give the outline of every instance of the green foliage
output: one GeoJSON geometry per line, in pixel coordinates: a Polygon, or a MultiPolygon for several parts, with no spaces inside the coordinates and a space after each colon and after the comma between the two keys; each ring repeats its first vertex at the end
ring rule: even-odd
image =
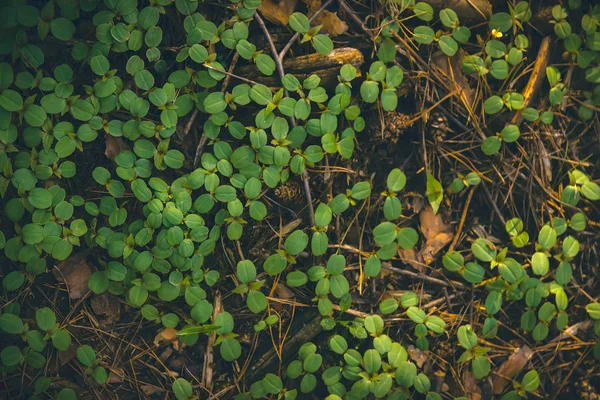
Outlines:
{"type": "MultiPolygon", "coordinates": [[[[361,294],[365,283],[380,284],[382,264],[416,248],[422,237],[402,203],[408,177],[397,167],[383,176],[355,179],[339,192],[317,198],[313,223],[288,230],[264,257],[246,254],[239,241],[252,237],[252,229],[276,211],[270,192],[332,161],[351,161],[366,125],[363,113],[373,107],[390,113],[399,109],[398,94],[408,72],[396,61],[398,33],[405,13],[419,25],[412,29],[413,40],[450,58],[465,50],[460,69],[482,89],[483,105],[474,110],[490,122],[480,146],[483,154],[499,158],[517,148],[523,126],[508,122],[518,113],[528,123],[550,125],[569,93],[562,64],[546,67],[548,109],[526,108],[526,98],[512,87],[528,59],[529,40],[523,26],[533,17],[528,2],[517,2],[489,18],[489,35],[475,36],[449,7],[436,12],[427,2],[396,0],[373,41],[379,59],[364,67],[364,79],[355,64],[340,65],[335,88],[328,88],[317,74],[277,76],[273,86],[235,77],[228,71],[238,58],[268,78],[278,74],[278,56],[259,49],[251,31],[260,0],[232,0],[218,20],[196,1],[106,1],[11,3],[2,6],[3,35],[0,48],[0,146],[1,248],[8,266],[1,283],[11,300],[58,264],[88,248],[98,259],[87,285],[93,295],[118,295],[151,326],[176,329],[180,342],[191,346],[203,335],[212,335],[221,360],[230,363],[248,354],[237,334],[248,325],[259,335],[271,335],[281,322],[271,298],[279,282],[310,296],[329,335],[325,346],[305,342],[281,378],[270,372],[250,386],[249,396],[293,399],[321,388],[332,398],[403,398],[415,395],[438,400],[426,372],[409,360],[407,349],[388,331],[390,318],[399,317],[415,327],[403,339],[424,351],[437,335],[446,335],[465,350],[457,361],[468,363],[477,380],[490,375],[489,348],[478,345],[497,335],[502,307],[517,301],[522,307],[520,330],[538,342],[545,341],[554,327],[561,332],[568,324],[569,287],[582,245],[577,234],[586,229],[586,215],[579,209],[551,219],[535,236],[518,216],[504,224],[513,248],[484,237],[474,238],[469,249],[448,251],[441,260],[446,273],[484,291],[480,338],[468,324],[455,332],[445,328],[449,317],[426,309],[416,292],[393,293],[379,303],[379,314],[349,320],[355,284],[361,294]],[[340,239],[331,237],[331,227],[372,207],[375,212],[354,259],[347,255],[340,239]],[[215,303],[215,285],[226,288],[248,309],[249,325],[215,303]],[[181,127],[188,123],[197,125],[207,143],[202,154],[189,154],[181,127]],[[98,149],[122,141],[109,160],[98,160],[98,149]],[[178,40],[169,31],[173,21],[182,21],[178,40]],[[215,254],[233,247],[240,253],[215,254]]],[[[46,366],[50,350],[67,351],[72,343],[70,328],[48,306],[22,312],[17,302],[0,313],[0,329],[4,335],[0,369],[3,375],[37,376],[46,366]]],[[[567,53],[568,61],[591,85],[579,110],[581,120],[591,120],[600,104],[597,29],[600,12],[594,6],[580,18],[575,6],[552,8],[553,29],[567,53]]],[[[427,168],[419,187],[436,214],[469,186],[473,191],[485,176],[476,170],[448,173],[427,168]]],[[[573,207],[600,199],[600,186],[581,169],[572,169],[559,192],[560,201],[573,207]]],[[[300,36],[300,45],[327,57],[335,47],[332,40],[302,12],[289,16],[289,28],[300,36]]],[[[81,343],[76,355],[84,373],[102,386],[108,382],[108,366],[91,346],[81,343]]],[[[525,397],[539,388],[540,378],[532,369],[503,398],[525,397]]],[[[196,397],[191,381],[179,376],[170,387],[178,400],[196,397]]],[[[51,387],[48,378],[38,376],[31,392],[40,398],[51,387]]],[[[592,302],[585,308],[599,333],[600,307],[592,302]]],[[[73,389],[61,389],[56,398],[75,398],[73,389]]]]}

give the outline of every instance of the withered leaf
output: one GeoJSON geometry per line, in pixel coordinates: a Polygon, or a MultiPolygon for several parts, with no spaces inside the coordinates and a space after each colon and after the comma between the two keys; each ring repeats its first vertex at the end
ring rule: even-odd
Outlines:
{"type": "Polygon", "coordinates": [[[120,137],[115,137],[109,134],[105,134],[105,139],[106,143],[105,152],[106,157],[110,159],[110,160],[114,160],[117,155],[123,150],[129,150],[129,147],[125,141],[120,137]]]}
{"type": "MultiPolygon", "coordinates": [[[[332,12],[327,10],[322,10],[315,18],[312,22],[312,26],[322,25],[321,32],[323,33],[327,33],[331,36],[336,36],[345,33],[349,28],[347,24],[339,18],[336,12],[332,12]]],[[[312,16],[315,12],[319,10],[322,5],[322,0],[303,0],[308,8],[308,17],[312,16]]]]}
{"type": "Polygon", "coordinates": [[[297,0],[283,0],[279,1],[275,0],[263,0],[259,10],[264,17],[271,22],[276,24],[280,24],[285,26],[288,25],[289,16],[293,13],[297,3],[297,0]]]}
{"type": "Polygon", "coordinates": [[[507,386],[520,372],[527,364],[533,354],[532,350],[527,345],[523,345],[516,350],[508,359],[501,364],[497,371],[493,372],[492,382],[494,394],[501,394],[507,386]]]}
{"type": "Polygon", "coordinates": [[[165,328],[159,332],[155,337],[153,343],[157,347],[164,341],[168,342],[172,342],[173,346],[176,350],[179,348],[179,342],[177,338],[177,330],[173,328],[165,328]]]}
{"type": "Polygon", "coordinates": [[[87,252],[82,252],[72,256],[56,265],[53,270],[53,273],[57,280],[64,282],[66,284],[70,299],[78,299],[84,296],[89,291],[88,284],[91,274],[91,269],[86,260],[87,252]]]}
{"type": "Polygon", "coordinates": [[[421,232],[426,239],[425,243],[421,249],[420,255],[424,263],[428,265],[434,261],[436,255],[447,245],[451,242],[454,236],[453,229],[451,225],[444,222],[442,213],[434,214],[431,207],[425,207],[420,214],[420,226],[421,232]]]}

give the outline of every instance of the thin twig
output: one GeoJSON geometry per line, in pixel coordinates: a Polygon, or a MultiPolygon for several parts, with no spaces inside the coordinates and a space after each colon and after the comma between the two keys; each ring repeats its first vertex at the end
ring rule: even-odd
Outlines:
{"type": "MultiPolygon", "coordinates": [[[[283,67],[281,58],[278,57],[276,48],[268,30],[263,20],[257,12],[255,17],[268,41],[271,52],[275,60],[278,73],[281,79],[285,74],[283,67]]],[[[309,213],[311,222],[311,226],[315,226],[314,208],[312,202],[312,197],[309,184],[307,171],[304,169],[302,176],[305,191],[305,195],[309,210],[309,213]]],[[[292,127],[296,127],[296,121],[293,115],[290,119],[292,127]]],[[[285,89],[285,95],[289,96],[287,89],[285,89]]]]}
{"type": "Polygon", "coordinates": [[[461,289],[465,289],[465,285],[459,282],[449,282],[422,274],[394,267],[390,264],[386,262],[382,263],[382,268],[395,273],[411,277],[417,279],[437,284],[444,287],[451,287],[453,286],[461,289]]]}
{"type": "Polygon", "coordinates": [[[184,137],[187,136],[190,132],[192,128],[194,122],[199,112],[199,110],[196,106],[194,110],[194,111],[190,117],[185,127],[183,134],[184,137]]]}
{"type": "Polygon", "coordinates": [[[255,15],[256,19],[264,33],[269,45],[271,53],[275,59],[276,67],[281,79],[285,75],[281,60],[278,56],[278,52],[268,30],[262,18],[257,12],[255,15]]]}
{"type": "Polygon", "coordinates": [[[483,186],[484,192],[493,209],[497,215],[499,219],[503,225],[507,222],[506,221],[499,209],[490,192],[485,181],[482,180],[481,183],[482,188],[483,186]]]}
{"type": "Polygon", "coordinates": [[[196,151],[193,165],[196,169],[198,165],[200,160],[200,157],[203,152],[205,146],[208,139],[208,137],[203,133],[199,141],[196,151]]]}
{"type": "Polygon", "coordinates": [[[348,5],[344,0],[339,0],[339,4],[342,9],[358,24],[367,36],[372,39],[374,36],[370,29],[365,26],[364,23],[357,15],[348,5]]]}
{"type": "Polygon", "coordinates": [[[225,93],[228,87],[236,65],[239,58],[239,53],[236,51],[233,57],[230,65],[228,70],[228,74],[226,74],[221,91],[223,93],[225,93]]]}
{"type": "Polygon", "coordinates": [[[472,200],[475,189],[474,185],[470,189],[466,200],[458,227],[456,233],[452,242],[449,248],[449,252],[453,250],[457,244],[460,236],[462,232],[468,211],[471,200],[472,200]]]}
{"type": "Polygon", "coordinates": [[[230,72],[218,69],[210,65],[206,64],[202,64],[205,68],[216,71],[225,75],[228,75],[232,77],[247,83],[255,85],[258,84],[257,82],[243,77],[230,72]]]}

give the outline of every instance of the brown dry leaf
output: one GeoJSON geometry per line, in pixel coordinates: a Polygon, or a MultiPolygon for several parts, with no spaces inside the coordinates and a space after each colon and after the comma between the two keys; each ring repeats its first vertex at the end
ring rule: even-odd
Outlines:
{"type": "Polygon", "coordinates": [[[321,32],[328,33],[332,37],[345,33],[349,28],[347,24],[339,18],[336,12],[331,12],[327,10],[323,10],[313,21],[313,25],[322,25],[321,32]]]}
{"type": "Polygon", "coordinates": [[[271,22],[276,24],[280,24],[285,26],[288,25],[289,16],[293,13],[297,3],[297,0],[263,0],[259,10],[264,17],[271,22]]]}
{"type": "Polygon", "coordinates": [[[473,400],[482,400],[482,389],[478,386],[477,381],[471,372],[466,372],[463,378],[463,382],[466,393],[468,399],[473,400]]]}
{"type": "MultiPolygon", "coordinates": [[[[312,25],[322,25],[321,32],[326,33],[333,37],[345,33],[349,28],[347,24],[339,18],[336,12],[331,12],[326,10],[321,11],[312,22],[312,25]]],[[[308,6],[308,17],[312,16],[322,5],[322,0],[302,0],[308,6]]]]}
{"type": "Polygon", "coordinates": [[[114,368],[110,368],[110,371],[107,383],[111,384],[118,383],[122,383],[124,380],[124,371],[122,368],[116,367],[114,368]]]}
{"type": "Polygon", "coordinates": [[[153,342],[155,346],[159,346],[161,342],[165,341],[168,342],[172,342],[174,349],[178,350],[179,346],[179,342],[177,336],[177,330],[173,328],[165,328],[159,332],[155,337],[153,342]]]}
{"type": "Polygon", "coordinates": [[[413,361],[417,364],[418,368],[422,368],[424,364],[429,358],[429,356],[423,351],[411,345],[407,346],[407,351],[410,358],[413,361]]]}
{"type": "Polygon", "coordinates": [[[148,397],[158,393],[165,393],[164,389],[160,388],[160,387],[149,384],[145,384],[140,386],[140,388],[144,394],[144,395],[148,397]]]}
{"type": "Polygon", "coordinates": [[[76,357],[77,351],[78,346],[72,343],[67,350],[58,352],[58,358],[60,366],[63,366],[67,364],[76,357]]]}
{"type": "Polygon", "coordinates": [[[420,214],[420,228],[422,233],[426,240],[420,252],[420,255],[424,263],[427,265],[431,264],[434,260],[437,253],[452,241],[454,235],[452,226],[444,222],[442,213],[434,214],[431,207],[425,207],[420,214]]]}
{"type": "Polygon", "coordinates": [[[53,270],[53,273],[56,278],[66,284],[70,299],[78,299],[84,296],[89,291],[88,284],[91,274],[91,269],[86,260],[87,253],[89,252],[85,251],[74,255],[56,265],[53,270]]]}
{"type": "Polygon", "coordinates": [[[509,383],[516,377],[527,364],[533,354],[532,350],[527,345],[523,345],[516,350],[508,359],[501,364],[497,371],[493,372],[492,383],[494,394],[501,394],[509,383]]]}
{"type": "Polygon", "coordinates": [[[425,268],[423,260],[420,253],[419,253],[414,249],[410,249],[406,250],[399,247],[398,254],[403,263],[410,265],[418,271],[423,272],[425,268]]]}
{"type": "Polygon", "coordinates": [[[115,137],[107,133],[105,136],[106,145],[105,152],[106,157],[110,159],[110,160],[114,160],[117,155],[123,150],[129,150],[129,147],[124,140],[120,137],[115,137]]]}

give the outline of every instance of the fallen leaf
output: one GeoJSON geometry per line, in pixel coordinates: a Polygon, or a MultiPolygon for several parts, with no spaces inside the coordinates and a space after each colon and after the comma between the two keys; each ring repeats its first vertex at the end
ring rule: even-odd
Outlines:
{"type": "Polygon", "coordinates": [[[418,271],[423,273],[425,266],[423,260],[420,253],[419,253],[414,249],[405,249],[399,248],[398,254],[402,262],[410,265],[418,271]]]}
{"type": "Polygon", "coordinates": [[[176,346],[174,342],[178,342],[177,337],[177,330],[173,328],[165,328],[159,332],[155,337],[153,342],[155,346],[159,346],[161,342],[165,341],[168,342],[173,342],[173,347],[178,348],[178,343],[176,346]]]}
{"type": "Polygon", "coordinates": [[[429,356],[423,351],[417,348],[412,345],[407,346],[407,351],[410,358],[413,361],[417,364],[418,368],[422,368],[425,362],[428,360],[429,356]]]}
{"type": "MultiPolygon", "coordinates": [[[[322,25],[321,32],[326,33],[333,37],[345,33],[349,28],[347,24],[339,18],[336,12],[332,12],[327,10],[322,10],[315,18],[312,22],[312,26],[322,25]]],[[[315,12],[321,8],[322,4],[322,0],[302,0],[308,6],[308,17],[312,16],[315,12]]]]}
{"type": "Polygon", "coordinates": [[[86,257],[89,252],[85,251],[74,255],[56,265],[53,270],[53,273],[56,278],[66,284],[70,299],[78,299],[84,296],[89,291],[88,284],[91,274],[91,268],[87,262],[86,257]]]}
{"type": "Polygon", "coordinates": [[[465,393],[468,399],[473,400],[482,400],[482,389],[478,386],[477,381],[471,372],[467,371],[464,375],[463,380],[464,387],[465,389],[465,393]]]}
{"type": "Polygon", "coordinates": [[[73,343],[68,347],[68,349],[67,350],[58,352],[58,359],[61,366],[63,366],[67,364],[76,357],[78,346],[73,343]]]}
{"type": "Polygon", "coordinates": [[[586,320],[572,325],[567,328],[559,335],[550,341],[549,343],[553,343],[565,339],[571,339],[578,334],[580,330],[583,332],[587,331],[594,323],[592,320],[586,320]]]}
{"type": "Polygon", "coordinates": [[[140,386],[140,388],[146,397],[147,396],[151,396],[154,394],[160,393],[164,393],[164,389],[160,387],[148,384],[145,384],[140,386]]]}
{"type": "Polygon", "coordinates": [[[494,394],[501,394],[509,383],[516,377],[527,364],[533,354],[532,350],[527,345],[523,345],[516,350],[508,359],[501,364],[497,371],[493,371],[492,384],[494,394]]]}
{"type": "Polygon", "coordinates": [[[441,213],[434,214],[434,213],[431,207],[425,207],[420,213],[420,226],[421,232],[425,238],[425,243],[421,249],[420,255],[424,263],[427,265],[431,264],[434,260],[437,253],[452,241],[454,235],[452,226],[444,222],[443,217],[441,213]]]}
{"type": "Polygon", "coordinates": [[[106,144],[105,151],[106,157],[113,161],[117,155],[123,150],[129,150],[129,147],[125,141],[120,137],[115,137],[109,134],[105,134],[105,139],[106,144]]]}
{"type": "Polygon", "coordinates": [[[118,383],[122,383],[124,380],[124,372],[122,368],[116,367],[114,368],[110,368],[110,371],[107,383],[111,384],[118,383]]]}
{"type": "Polygon", "coordinates": [[[264,17],[271,22],[276,24],[280,24],[286,26],[288,25],[289,16],[293,13],[297,3],[297,0],[263,0],[259,10],[264,17]]]}

